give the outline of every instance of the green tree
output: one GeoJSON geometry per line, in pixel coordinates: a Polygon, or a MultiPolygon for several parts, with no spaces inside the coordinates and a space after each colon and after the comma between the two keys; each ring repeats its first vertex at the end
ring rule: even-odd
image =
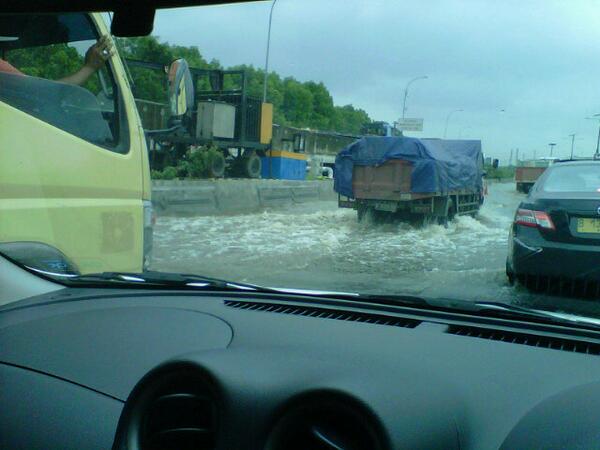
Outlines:
{"type": "Polygon", "coordinates": [[[290,123],[300,126],[308,126],[314,108],[313,101],[313,96],[310,90],[294,79],[290,77],[284,80],[283,84],[284,88],[283,97],[283,112],[290,123]]]}
{"type": "Polygon", "coordinates": [[[358,109],[351,105],[346,105],[341,107],[337,106],[335,109],[333,129],[338,132],[354,134],[360,134],[362,126],[367,123],[370,123],[371,121],[367,113],[363,109],[358,109]]]}
{"type": "MultiPolygon", "coordinates": [[[[366,112],[351,105],[335,106],[332,96],[324,83],[312,81],[301,82],[292,77],[283,78],[275,72],[269,72],[267,98],[274,106],[274,122],[283,125],[347,133],[359,134],[363,125],[372,121],[366,112]]],[[[134,94],[136,98],[163,103],[167,103],[167,78],[164,69],[176,58],[185,58],[190,66],[197,69],[225,69],[217,59],[207,61],[197,46],[188,47],[161,42],[156,36],[129,38],[117,38],[117,48],[123,58],[159,63],[163,67],[157,70],[128,66],[134,82],[134,94]]],[[[26,74],[51,79],[59,79],[76,71],[83,65],[83,56],[78,53],[76,49],[66,44],[58,44],[47,46],[8,51],[7,59],[26,74]]],[[[262,100],[264,77],[264,71],[251,65],[237,65],[227,69],[244,71],[249,96],[262,100]]],[[[238,90],[242,87],[241,76],[225,76],[224,90],[238,90]]],[[[209,76],[200,76],[196,88],[201,91],[210,89],[209,76]]],[[[99,89],[98,77],[92,77],[85,86],[96,94],[99,89]]]]}
{"type": "Polygon", "coordinates": [[[323,82],[317,83],[310,81],[303,84],[311,93],[313,97],[313,107],[309,122],[309,127],[324,130],[332,129],[332,124],[335,111],[333,99],[323,82]]]}
{"type": "MultiPolygon", "coordinates": [[[[281,78],[275,71],[268,74],[268,84],[267,99],[274,105],[274,122],[282,125],[359,134],[363,125],[372,121],[366,112],[351,105],[335,106],[330,92],[322,82],[309,81],[302,83],[292,77],[281,78]]],[[[189,47],[174,45],[159,41],[157,37],[150,36],[137,38],[119,39],[120,50],[125,58],[157,62],[166,66],[176,58],[185,58],[191,67],[201,69],[224,69],[219,61],[214,58],[209,62],[203,57],[198,47],[189,47]]],[[[152,71],[147,69],[131,68],[136,88],[136,97],[152,101],[166,102],[167,88],[165,74],[159,71],[152,71]]],[[[255,98],[263,98],[264,71],[251,65],[237,65],[226,69],[230,70],[240,70],[245,71],[248,95],[255,98]]],[[[241,89],[241,77],[227,76],[224,81],[224,89],[229,90],[241,89]]],[[[211,88],[207,77],[200,77],[196,89],[205,90],[211,88]]]]}

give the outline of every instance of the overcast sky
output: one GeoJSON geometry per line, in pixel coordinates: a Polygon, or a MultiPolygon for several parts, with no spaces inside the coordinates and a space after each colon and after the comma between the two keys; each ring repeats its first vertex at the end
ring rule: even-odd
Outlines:
{"type": "MultiPolygon", "coordinates": [[[[528,158],[549,155],[548,143],[556,142],[555,154],[570,155],[570,133],[576,133],[575,155],[591,155],[595,151],[598,122],[584,118],[600,112],[600,1],[546,1],[362,0],[278,0],[274,10],[271,40],[270,68],[283,76],[293,76],[302,81],[310,80],[321,81],[328,87],[337,105],[350,103],[367,111],[372,119],[392,122],[401,116],[404,88],[408,80],[426,74],[428,79],[415,82],[409,90],[406,116],[424,118],[424,132],[411,134],[420,137],[442,137],[449,111],[464,109],[451,116],[448,127],[448,138],[474,138],[482,140],[485,154],[507,161],[511,149],[517,148],[528,158]]],[[[264,67],[270,1],[247,4],[191,8],[159,11],[153,33],[172,44],[197,45],[206,59],[216,58],[226,66],[244,63],[264,67]]]]}

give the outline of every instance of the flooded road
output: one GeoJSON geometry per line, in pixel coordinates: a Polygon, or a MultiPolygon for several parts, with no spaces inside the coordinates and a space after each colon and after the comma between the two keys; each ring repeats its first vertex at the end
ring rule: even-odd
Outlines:
{"type": "Polygon", "coordinates": [[[193,273],[268,286],[368,293],[393,293],[487,301],[503,301],[569,311],[575,309],[592,313],[600,309],[591,302],[528,294],[523,288],[509,286],[505,274],[508,231],[516,208],[523,195],[516,193],[514,183],[498,183],[490,185],[489,195],[477,218],[458,217],[445,228],[435,224],[418,230],[406,224],[378,224],[367,221],[358,223],[355,210],[338,209],[336,202],[313,202],[260,213],[228,216],[179,217],[159,217],[156,227],[153,269],[193,273]]]}

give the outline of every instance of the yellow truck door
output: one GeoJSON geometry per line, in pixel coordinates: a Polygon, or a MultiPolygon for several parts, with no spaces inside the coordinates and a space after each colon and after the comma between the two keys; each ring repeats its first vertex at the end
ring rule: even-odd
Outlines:
{"type": "MultiPolygon", "coordinates": [[[[106,271],[141,271],[143,264],[143,233],[144,225],[143,200],[149,200],[149,175],[145,144],[138,115],[120,59],[114,54],[98,74],[99,80],[93,87],[92,79],[80,86],[40,77],[0,72],[0,252],[4,243],[21,243],[27,254],[27,244],[48,246],[61,252],[83,273],[106,271]]],[[[27,61],[26,43],[33,43],[31,54],[39,51],[40,44],[47,44],[49,54],[55,52],[57,46],[68,55],[74,55],[73,48],[83,53],[86,46],[108,32],[99,15],[76,14],[46,16],[47,26],[41,27],[35,16],[22,15],[0,34],[14,40],[0,43],[1,54],[11,63],[11,52],[17,61],[27,61]],[[77,39],[65,42],[65,36],[77,39]]],[[[26,73],[27,68],[16,68],[26,73]]]]}

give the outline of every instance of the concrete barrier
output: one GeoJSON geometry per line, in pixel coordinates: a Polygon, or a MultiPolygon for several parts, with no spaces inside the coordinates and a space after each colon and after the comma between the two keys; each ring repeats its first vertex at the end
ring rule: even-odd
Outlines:
{"type": "Polygon", "coordinates": [[[319,199],[319,186],[315,184],[312,184],[307,186],[305,185],[300,186],[292,187],[292,200],[296,203],[301,203],[313,201],[319,199]]]}
{"type": "Polygon", "coordinates": [[[337,199],[337,195],[333,190],[333,180],[305,181],[275,180],[228,179],[217,180],[153,180],[152,187],[153,204],[158,215],[206,215],[254,212],[266,208],[280,207],[294,204],[315,201],[329,201],[337,199]]]}

